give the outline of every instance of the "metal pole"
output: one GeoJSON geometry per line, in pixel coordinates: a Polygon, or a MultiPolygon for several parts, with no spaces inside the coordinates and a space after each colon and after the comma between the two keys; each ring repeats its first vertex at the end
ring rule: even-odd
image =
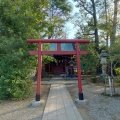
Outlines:
{"type": "Polygon", "coordinates": [[[41,54],[42,46],[40,41],[38,44],[38,73],[37,82],[36,95],[36,101],[40,101],[41,87],[41,78],[42,64],[42,55],[41,54]]]}
{"type": "Polygon", "coordinates": [[[81,73],[80,60],[79,48],[79,44],[80,43],[76,42],[76,54],[77,66],[78,80],[78,86],[79,94],[78,92],[79,98],[79,100],[84,100],[82,89],[82,80],[81,73]]]}

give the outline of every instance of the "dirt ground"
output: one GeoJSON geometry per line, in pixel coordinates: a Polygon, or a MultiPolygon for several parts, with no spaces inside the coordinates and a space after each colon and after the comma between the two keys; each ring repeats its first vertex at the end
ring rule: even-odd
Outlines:
{"type": "MultiPolygon", "coordinates": [[[[120,97],[110,97],[101,95],[101,94],[104,90],[104,86],[101,84],[95,84],[87,83],[83,84],[83,90],[84,98],[88,100],[87,104],[79,105],[75,103],[83,119],[84,120],[120,120],[120,97]]],[[[50,87],[50,84],[45,84],[43,85],[42,86],[41,99],[41,103],[40,107],[32,107],[31,105],[31,101],[35,99],[35,92],[34,90],[34,94],[29,98],[25,100],[21,101],[12,101],[8,100],[4,101],[0,100],[0,120],[41,120],[42,118],[42,116],[45,106],[49,91],[50,87]]],[[[66,86],[74,102],[77,98],[78,100],[78,85],[75,83],[73,84],[69,83],[71,84],[66,84],[66,86]]],[[[116,88],[116,93],[119,93],[120,95],[120,86],[116,88]]]]}
{"type": "MultiPolygon", "coordinates": [[[[95,120],[93,117],[88,114],[88,110],[86,106],[87,105],[81,105],[75,104],[83,119],[86,120],[95,120]]],[[[78,96],[76,96],[76,93],[78,93],[77,86],[78,88],[77,84],[66,84],[66,86],[74,102],[75,102],[76,99],[78,99],[78,96]]]]}
{"type": "Polygon", "coordinates": [[[41,92],[41,103],[40,107],[32,107],[31,105],[31,101],[34,100],[35,100],[35,92],[34,90],[34,94],[29,98],[25,100],[19,101],[12,101],[8,100],[4,101],[0,100],[0,120],[41,120],[42,116],[45,106],[46,102],[50,87],[50,85],[42,85],[41,92]]]}
{"type": "MultiPolygon", "coordinates": [[[[116,97],[104,96],[100,93],[104,92],[104,86],[101,84],[94,84],[88,83],[90,84],[84,84],[83,86],[83,90],[84,98],[87,99],[88,102],[85,104],[79,104],[79,105],[75,103],[78,109],[81,114],[82,118],[85,120],[120,120],[120,96],[116,97]]],[[[66,86],[74,102],[75,102],[76,99],[78,99],[78,85],[76,84],[66,84],[66,86]]],[[[120,95],[120,86],[116,87],[116,93],[119,93],[120,95]]],[[[109,88],[107,92],[109,93],[109,88]]]]}

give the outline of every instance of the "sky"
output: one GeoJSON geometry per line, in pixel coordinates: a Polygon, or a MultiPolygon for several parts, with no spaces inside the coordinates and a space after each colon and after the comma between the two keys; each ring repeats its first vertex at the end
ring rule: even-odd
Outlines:
{"type": "MultiPolygon", "coordinates": [[[[65,26],[65,31],[67,31],[67,37],[68,39],[72,39],[76,37],[74,36],[77,30],[77,28],[75,28],[74,23],[73,25],[72,21],[68,21],[65,26]]],[[[75,7],[75,2],[72,1],[74,0],[69,0],[67,1],[71,2],[72,7],[73,7],[71,15],[73,16],[75,13],[76,12],[79,10],[75,7]]]]}

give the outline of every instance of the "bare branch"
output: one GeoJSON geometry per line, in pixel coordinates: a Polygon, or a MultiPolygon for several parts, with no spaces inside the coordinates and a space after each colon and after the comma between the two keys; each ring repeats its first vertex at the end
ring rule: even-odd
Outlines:
{"type": "Polygon", "coordinates": [[[118,61],[114,64],[113,69],[117,66],[115,65],[117,65],[118,61]]]}

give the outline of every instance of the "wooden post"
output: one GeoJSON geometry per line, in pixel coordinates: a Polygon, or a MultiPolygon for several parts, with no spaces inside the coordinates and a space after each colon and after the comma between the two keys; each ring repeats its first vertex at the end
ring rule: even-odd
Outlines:
{"type": "Polygon", "coordinates": [[[81,72],[80,59],[79,48],[79,44],[80,43],[76,42],[76,53],[77,67],[78,81],[78,88],[79,94],[78,92],[79,100],[84,100],[82,89],[82,81],[81,72]]]}
{"type": "Polygon", "coordinates": [[[38,44],[38,71],[37,82],[36,95],[36,101],[40,101],[41,87],[41,79],[42,65],[42,54],[41,56],[42,46],[40,41],[38,44]]]}

